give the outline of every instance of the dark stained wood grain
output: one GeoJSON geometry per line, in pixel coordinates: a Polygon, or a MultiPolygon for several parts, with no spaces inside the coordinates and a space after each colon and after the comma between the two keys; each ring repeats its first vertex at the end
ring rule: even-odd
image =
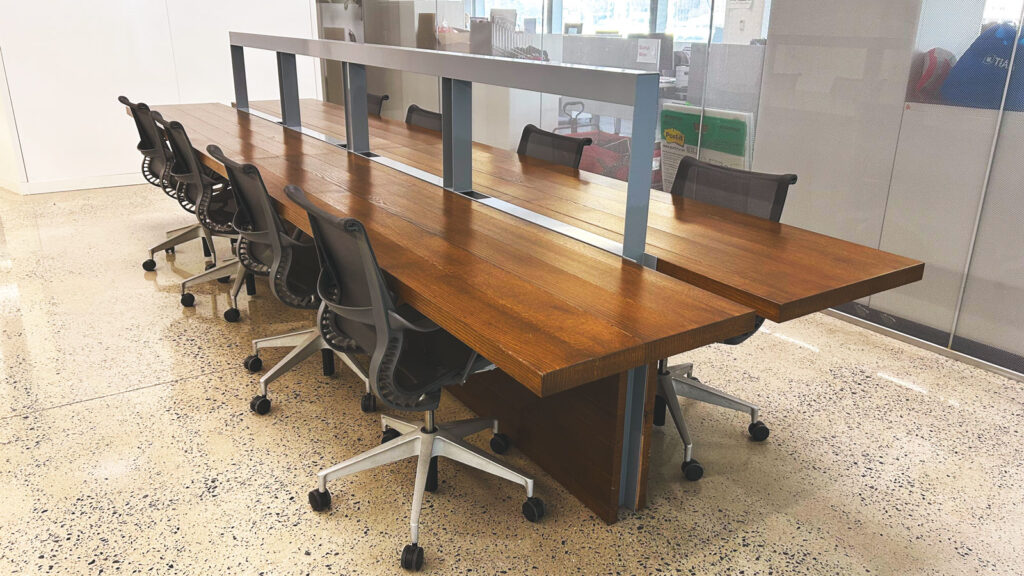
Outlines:
{"type": "Polygon", "coordinates": [[[617,521],[622,452],[622,434],[625,413],[626,375],[619,373],[550,397],[538,398],[520,385],[509,375],[497,370],[476,375],[464,386],[446,389],[477,414],[498,419],[503,433],[509,434],[515,447],[555,478],[606,523],[617,521]]]}
{"type": "MultiPolygon", "coordinates": [[[[476,375],[465,386],[448,388],[449,392],[480,416],[498,418],[503,433],[508,434],[516,447],[555,478],[607,523],[614,523],[618,517],[622,459],[622,437],[619,431],[624,427],[627,377],[625,373],[608,377],[551,397],[538,398],[516,383],[514,379],[499,370],[476,375]]],[[[643,428],[643,441],[637,509],[646,507],[649,460],[652,438],[654,401],[656,390],[656,365],[649,366],[643,428]]]]}
{"type": "MultiPolygon", "coordinates": [[[[652,190],[647,251],[658,258],[659,271],[751,307],[773,321],[781,322],[922,279],[924,266],[922,262],[794,227],[770,222],[652,190]]],[[[474,189],[620,242],[625,204],[625,183],[519,156],[513,152],[476,143],[474,147],[474,189]]],[[[440,134],[407,126],[402,122],[371,117],[371,150],[437,175],[441,173],[440,134]]],[[[306,99],[302,103],[303,122],[318,130],[344,139],[344,112],[341,106],[306,99]]],[[[258,101],[253,107],[273,112],[273,106],[258,101]]]]}
{"type": "Polygon", "coordinates": [[[493,362],[536,395],[547,396],[743,332],[753,324],[753,311],[704,291],[492,209],[356,155],[222,105],[198,104],[158,107],[167,119],[181,121],[209,167],[224,170],[204,154],[207,144],[217,144],[231,157],[256,164],[285,218],[308,230],[305,214],[283,196],[284,184],[298,184],[317,202],[338,215],[359,218],[366,226],[381,265],[396,281],[400,296],[493,362]]]}

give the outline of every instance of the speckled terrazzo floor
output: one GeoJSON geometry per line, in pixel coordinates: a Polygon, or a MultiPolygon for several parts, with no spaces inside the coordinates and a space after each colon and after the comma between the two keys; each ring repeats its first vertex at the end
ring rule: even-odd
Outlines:
{"type": "MultiPolygon", "coordinates": [[[[146,248],[168,229],[189,224],[189,217],[151,186],[22,197],[0,192],[0,574],[393,574],[406,535],[413,467],[409,461],[336,481],[331,513],[314,514],[304,500],[318,470],[378,443],[378,417],[358,411],[359,385],[345,372],[325,379],[315,359],[275,383],[272,415],[258,418],[247,410],[256,379],[239,366],[252,338],[305,327],[313,316],[276,304],[262,282],[254,299],[244,298],[242,323],[224,323],[225,285],[199,287],[197,308],[182,310],[176,282],[204,266],[198,244],[182,247],[172,265],[160,254],[156,273],[141,271],[146,248]]],[[[450,462],[442,462],[440,491],[427,497],[421,528],[428,574],[1024,574],[1024,386],[819,314],[780,326],[772,324],[741,347],[712,346],[690,354],[704,380],[761,403],[773,436],[764,445],[746,441],[744,416],[691,403],[684,407],[707,476],[693,485],[679,479],[680,443],[671,426],[657,431],[653,448],[649,508],[608,527],[514,450],[506,458],[535,476],[550,513],[539,526],[526,523],[519,514],[520,489],[450,462]]],[[[446,419],[470,415],[448,396],[438,417],[446,419]]],[[[284,352],[266,354],[271,363],[284,352]]]]}

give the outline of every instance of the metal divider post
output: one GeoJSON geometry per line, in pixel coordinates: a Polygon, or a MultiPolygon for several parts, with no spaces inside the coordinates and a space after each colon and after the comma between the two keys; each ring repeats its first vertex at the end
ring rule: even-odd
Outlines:
{"type": "Polygon", "coordinates": [[[296,62],[295,54],[280,52],[276,52],[282,117],[282,124],[287,127],[297,129],[301,128],[296,62]]]}
{"type": "Polygon", "coordinates": [[[362,154],[370,152],[368,126],[367,82],[365,65],[350,63],[344,63],[343,70],[345,97],[345,109],[347,149],[351,152],[362,154]]]}
{"type": "Polygon", "coordinates": [[[442,81],[442,130],[443,152],[443,187],[456,192],[466,192],[472,190],[472,82],[444,77],[442,81]]]}
{"type": "MultiPolygon", "coordinates": [[[[637,77],[633,109],[633,125],[629,173],[628,178],[626,215],[623,234],[623,256],[642,265],[647,261],[645,252],[651,178],[658,105],[658,75],[643,75],[637,77]]],[[[642,456],[643,426],[648,367],[641,366],[632,369],[628,372],[620,485],[619,505],[631,510],[636,510],[639,494],[639,475],[642,456]]]]}
{"type": "Polygon", "coordinates": [[[230,49],[232,66],[235,101],[237,110],[248,112],[249,108],[243,47],[238,45],[231,45],[230,49]]]}

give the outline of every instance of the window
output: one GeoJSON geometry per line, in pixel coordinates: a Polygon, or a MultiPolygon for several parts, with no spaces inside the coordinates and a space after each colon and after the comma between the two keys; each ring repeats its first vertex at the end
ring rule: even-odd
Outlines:
{"type": "Polygon", "coordinates": [[[563,0],[563,23],[583,23],[582,34],[613,33],[620,36],[639,33],[646,33],[650,31],[650,0],[563,0]]]}

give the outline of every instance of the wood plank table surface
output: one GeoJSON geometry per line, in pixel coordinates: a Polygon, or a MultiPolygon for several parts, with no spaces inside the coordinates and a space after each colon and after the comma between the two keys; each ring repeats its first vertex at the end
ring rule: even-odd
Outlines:
{"type": "MultiPolygon", "coordinates": [[[[922,279],[924,266],[922,262],[791,226],[774,223],[652,189],[647,252],[658,258],[657,270],[753,308],[760,315],[779,323],[922,279]]],[[[473,183],[476,190],[621,243],[627,183],[520,156],[515,152],[473,143],[473,183]]],[[[370,116],[370,150],[439,176],[442,170],[440,134],[396,121],[370,116]]],[[[345,140],[344,107],[315,100],[302,100],[301,111],[303,125],[345,140]]],[[[277,101],[252,102],[250,107],[274,115],[280,115],[277,101]]]]}
{"type": "MultiPolygon", "coordinates": [[[[218,144],[230,158],[257,165],[284,218],[309,231],[307,216],[283,195],[284,184],[300,185],[312,199],[337,215],[358,218],[366,227],[381,266],[394,278],[399,296],[501,368],[476,378],[455,392],[474,412],[499,418],[516,445],[608,523],[617,518],[627,370],[747,331],[753,326],[754,310],[598,249],[524,221],[310,137],[220,104],[156,106],[166,119],[181,121],[205,164],[224,174],[224,168],[205,153],[207,144],[218,144]]],[[[644,428],[644,456],[638,473],[645,479],[655,385],[648,384],[644,428]]],[[[646,491],[641,481],[637,506],[642,506],[646,491]]]]}

